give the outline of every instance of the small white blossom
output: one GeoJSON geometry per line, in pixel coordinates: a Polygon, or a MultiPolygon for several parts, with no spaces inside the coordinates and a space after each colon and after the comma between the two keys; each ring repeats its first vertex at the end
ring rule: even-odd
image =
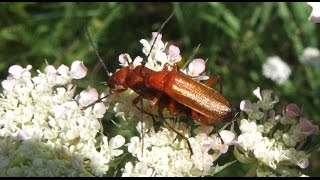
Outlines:
{"type": "Polygon", "coordinates": [[[132,63],[132,60],[129,54],[125,53],[120,55],[119,56],[119,60],[120,64],[119,65],[123,67],[129,66],[129,64],[133,64],[134,68],[135,67],[139,65],[141,65],[141,63],[143,60],[144,59],[139,56],[136,57],[132,63]]]}
{"type": "Polygon", "coordinates": [[[188,67],[185,69],[179,70],[182,72],[190,76],[194,79],[198,81],[202,80],[206,80],[210,78],[209,77],[205,75],[200,75],[204,72],[205,68],[205,61],[202,59],[194,59],[193,61],[189,63],[188,67]]]}
{"type": "Polygon", "coordinates": [[[299,58],[299,61],[303,64],[308,64],[318,66],[320,65],[320,52],[318,48],[310,47],[308,47],[304,49],[302,54],[299,58]]]}
{"type": "Polygon", "coordinates": [[[264,110],[269,110],[273,108],[275,104],[279,102],[279,99],[276,95],[273,100],[272,96],[273,91],[271,90],[262,90],[260,93],[260,87],[257,87],[253,92],[253,94],[261,100],[257,102],[258,106],[264,110]]]}
{"type": "Polygon", "coordinates": [[[85,77],[87,72],[87,68],[84,65],[82,61],[74,61],[74,63],[72,63],[71,68],[71,69],[70,73],[72,78],[75,79],[81,79],[85,77]]]}
{"type": "Polygon", "coordinates": [[[173,45],[170,45],[169,47],[168,54],[168,58],[172,60],[174,63],[177,62],[181,61],[182,58],[180,54],[180,49],[177,47],[173,45]]]}
{"type": "Polygon", "coordinates": [[[240,106],[240,110],[244,111],[248,114],[248,118],[250,119],[257,120],[261,119],[264,115],[259,109],[259,107],[257,103],[251,103],[251,101],[247,100],[243,100],[242,102],[241,100],[240,106]]]}
{"type": "MultiPolygon", "coordinates": [[[[141,112],[138,108],[137,108],[132,105],[133,100],[138,96],[133,90],[129,89],[119,94],[116,94],[109,98],[109,100],[113,100],[115,103],[116,104],[112,107],[109,107],[115,112],[116,112],[115,116],[120,117],[121,117],[125,120],[136,120],[138,117],[140,120],[141,112]]],[[[147,112],[153,113],[156,112],[155,109],[151,109],[150,106],[150,102],[145,100],[143,100],[143,107],[142,109],[147,112]]],[[[137,105],[140,106],[140,103],[137,105]]]]}
{"type": "Polygon", "coordinates": [[[263,64],[262,71],[263,75],[267,78],[269,78],[273,81],[280,85],[284,84],[288,79],[291,74],[291,70],[287,63],[284,62],[281,58],[277,56],[272,56],[274,57],[269,57],[265,63],[263,64]]]}
{"type": "Polygon", "coordinates": [[[319,127],[317,125],[313,125],[309,120],[303,117],[302,116],[299,120],[299,124],[296,126],[302,131],[300,132],[308,136],[309,135],[315,134],[316,136],[319,132],[319,127]]]}
{"type": "Polygon", "coordinates": [[[127,162],[129,163],[126,163],[125,168],[123,171],[122,177],[149,177],[153,176],[153,172],[152,168],[149,168],[147,164],[148,163],[142,162],[138,162],[134,167],[133,164],[131,162],[127,162]]]}
{"type": "Polygon", "coordinates": [[[308,2],[306,3],[312,7],[312,11],[309,17],[309,20],[313,22],[318,23],[320,22],[320,2],[308,2]]]}

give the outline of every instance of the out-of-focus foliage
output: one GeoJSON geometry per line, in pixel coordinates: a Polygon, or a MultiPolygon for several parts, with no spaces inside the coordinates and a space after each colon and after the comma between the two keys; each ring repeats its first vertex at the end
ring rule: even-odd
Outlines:
{"type": "MultiPolygon", "coordinates": [[[[207,59],[207,70],[211,75],[218,74],[223,77],[224,95],[237,106],[244,97],[250,97],[252,90],[259,86],[263,89],[273,89],[281,98],[283,103],[289,103],[293,102],[303,107],[302,114],[320,124],[320,115],[318,110],[320,106],[320,67],[301,64],[298,60],[306,46],[319,48],[320,25],[307,21],[312,8],[305,3],[293,2],[289,3],[277,2],[251,3],[224,3],[216,2],[194,3],[77,3],[63,2],[65,3],[0,3],[0,78],[6,77],[9,66],[16,63],[25,66],[29,64],[33,65],[34,69],[43,69],[47,62],[58,65],[68,64],[77,59],[82,60],[89,69],[90,74],[88,80],[93,86],[102,86],[95,82],[105,81],[107,73],[102,69],[97,58],[94,53],[86,34],[87,28],[93,38],[94,43],[102,58],[111,72],[117,69],[118,57],[121,53],[128,52],[132,57],[142,55],[140,39],[151,37],[151,33],[157,30],[173,10],[175,15],[166,25],[162,31],[163,35],[163,41],[169,41],[180,48],[185,62],[192,54],[200,43],[200,47],[194,57],[207,59]],[[275,55],[280,57],[291,67],[292,73],[288,81],[284,85],[279,85],[262,75],[262,65],[267,58],[275,55]]],[[[235,176],[243,174],[247,169],[239,164],[235,164],[221,173],[221,176],[235,176]]],[[[320,176],[319,156],[316,152],[311,159],[311,170],[304,173],[313,176],[320,176]]]]}

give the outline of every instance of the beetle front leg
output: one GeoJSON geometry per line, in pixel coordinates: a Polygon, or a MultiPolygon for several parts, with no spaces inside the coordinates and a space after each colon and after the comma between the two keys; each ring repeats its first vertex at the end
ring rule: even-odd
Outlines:
{"type": "Polygon", "coordinates": [[[163,96],[163,92],[157,92],[157,93],[153,99],[151,103],[151,108],[152,108],[156,107],[159,103],[160,100],[163,96]]]}
{"type": "Polygon", "coordinates": [[[96,103],[103,102],[101,101],[111,95],[120,93],[125,91],[128,89],[113,89],[115,90],[111,90],[109,94],[105,95],[105,96],[100,98],[94,102],[82,108],[82,110],[86,109],[96,104],[96,103]]]}

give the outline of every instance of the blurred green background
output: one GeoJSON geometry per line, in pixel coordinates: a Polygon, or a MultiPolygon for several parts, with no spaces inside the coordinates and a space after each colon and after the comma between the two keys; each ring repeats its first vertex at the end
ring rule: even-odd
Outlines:
{"type": "MultiPolygon", "coordinates": [[[[88,28],[99,53],[111,72],[118,68],[118,56],[122,53],[129,53],[133,59],[138,55],[142,56],[140,39],[151,39],[151,32],[156,31],[173,10],[175,16],[168,22],[162,31],[164,43],[168,41],[180,48],[182,57],[187,60],[200,43],[200,47],[194,57],[208,59],[207,66],[207,72],[212,75],[217,74],[223,77],[224,94],[238,108],[240,101],[244,99],[257,100],[251,93],[258,85],[262,89],[272,89],[280,98],[279,109],[292,101],[303,108],[303,115],[320,124],[320,118],[319,110],[320,104],[320,92],[319,67],[301,64],[298,60],[305,47],[319,47],[320,24],[311,23],[308,19],[312,9],[305,3],[293,2],[289,3],[275,2],[253,3],[222,3],[218,2],[204,3],[80,3],[66,2],[62,3],[0,3],[0,80],[5,79],[9,65],[18,64],[24,66],[31,64],[36,69],[43,70],[47,62],[57,67],[62,64],[70,65],[75,60],[83,60],[90,73],[86,78],[89,83],[102,81],[106,81],[106,72],[102,69],[89,41],[86,35],[86,29],[88,28]],[[267,58],[275,55],[280,57],[290,66],[292,73],[288,81],[284,85],[279,85],[262,75],[262,65],[267,58]]],[[[312,176],[320,176],[319,151],[312,155],[309,169],[304,172],[312,176]]],[[[219,176],[232,176],[243,175],[247,168],[234,165],[229,170],[221,172],[219,176]]],[[[98,82],[91,86],[97,86],[98,82]]]]}

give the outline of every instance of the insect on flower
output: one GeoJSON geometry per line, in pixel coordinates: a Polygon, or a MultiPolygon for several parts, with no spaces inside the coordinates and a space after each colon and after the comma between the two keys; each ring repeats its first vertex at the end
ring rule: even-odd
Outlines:
{"type": "MultiPolygon", "coordinates": [[[[128,66],[123,67],[109,76],[108,85],[110,88],[110,93],[103,97],[99,101],[113,94],[121,93],[129,89],[131,89],[139,95],[133,100],[132,104],[143,112],[149,114],[150,114],[136,105],[142,99],[151,100],[151,108],[158,107],[158,114],[171,129],[187,140],[192,155],[192,150],[189,142],[186,137],[185,137],[173,128],[169,123],[164,120],[163,111],[166,107],[171,114],[175,116],[184,113],[204,125],[212,125],[218,121],[226,122],[232,120],[235,114],[235,110],[228,101],[222,94],[222,83],[219,75],[211,77],[204,85],[179,71],[178,67],[174,62],[173,66],[167,63],[161,71],[156,71],[148,68],[144,65],[134,66],[127,58],[128,66]],[[212,88],[210,86],[220,80],[220,93],[212,88]],[[116,88],[119,84],[124,88],[116,88]]],[[[155,44],[160,31],[173,15],[172,13],[159,29],[152,44],[147,57],[147,61],[155,44]]],[[[95,51],[101,63],[103,63],[96,50],[95,51]]],[[[90,35],[88,35],[91,41],[92,42],[90,35]]]]}

